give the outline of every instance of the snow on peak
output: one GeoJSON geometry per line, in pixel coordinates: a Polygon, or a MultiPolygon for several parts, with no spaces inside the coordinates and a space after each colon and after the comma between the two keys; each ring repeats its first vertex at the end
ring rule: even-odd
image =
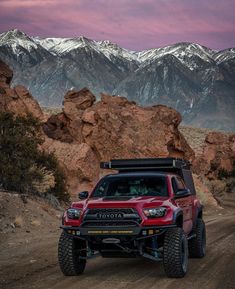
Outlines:
{"type": "Polygon", "coordinates": [[[39,38],[35,38],[35,41],[41,45],[43,47],[51,52],[51,53],[61,55],[69,53],[69,52],[78,48],[85,47],[89,46],[95,48],[95,42],[83,36],[79,36],[81,37],[71,38],[45,38],[41,39],[39,38]]]}
{"type": "Polygon", "coordinates": [[[231,59],[235,58],[235,48],[228,48],[230,49],[226,49],[222,51],[220,51],[214,55],[214,57],[215,61],[219,64],[225,61],[227,61],[231,59]]]}
{"type": "Polygon", "coordinates": [[[1,33],[7,35],[5,36],[18,37],[27,37],[27,35],[23,32],[17,29],[12,29],[4,33],[1,33]]]}
{"type": "Polygon", "coordinates": [[[190,69],[193,70],[198,68],[198,59],[209,63],[213,61],[220,63],[235,57],[235,48],[225,50],[219,52],[195,43],[183,42],[159,48],[148,49],[140,52],[136,52],[123,48],[108,40],[96,41],[89,39],[83,36],[71,38],[51,38],[29,37],[23,32],[17,29],[12,29],[7,32],[0,34],[0,45],[6,45],[12,47],[12,50],[17,54],[21,53],[21,49],[22,47],[28,51],[42,47],[53,55],[60,56],[69,53],[74,50],[81,48],[86,48],[95,50],[99,53],[101,53],[106,57],[112,61],[113,57],[130,61],[134,61],[144,66],[155,60],[170,54],[175,57],[190,69]]]}
{"type": "Polygon", "coordinates": [[[212,60],[213,55],[215,51],[194,43],[182,42],[183,43],[178,43],[173,45],[169,45],[161,48],[156,48],[148,50],[143,51],[138,53],[138,58],[140,62],[147,64],[157,59],[166,55],[172,55],[176,57],[181,63],[185,64],[192,70],[198,67],[197,63],[198,62],[193,59],[194,56],[198,57],[207,62],[211,62],[212,60]]]}
{"type": "Polygon", "coordinates": [[[0,45],[6,45],[11,46],[14,52],[17,53],[18,53],[19,48],[22,47],[28,51],[30,51],[33,49],[37,49],[38,47],[37,45],[32,38],[28,36],[23,32],[17,29],[12,29],[14,30],[10,30],[7,32],[3,32],[5,33],[0,34],[0,45]]]}
{"type": "Polygon", "coordinates": [[[38,38],[34,38],[35,41],[50,52],[57,55],[64,55],[72,51],[80,48],[87,47],[97,51],[97,52],[101,53],[111,60],[112,56],[124,58],[129,61],[133,60],[137,60],[137,55],[136,53],[123,48],[112,42],[108,40],[100,41],[95,41],[82,36],[74,38],[46,38],[42,39],[38,38]]]}
{"type": "Polygon", "coordinates": [[[112,42],[108,40],[103,40],[105,41],[100,41],[96,42],[96,46],[97,45],[99,50],[105,54],[105,56],[109,58],[109,59],[113,56],[124,58],[130,61],[135,60],[137,61],[137,55],[135,52],[122,48],[115,43],[112,43],[112,42]]]}

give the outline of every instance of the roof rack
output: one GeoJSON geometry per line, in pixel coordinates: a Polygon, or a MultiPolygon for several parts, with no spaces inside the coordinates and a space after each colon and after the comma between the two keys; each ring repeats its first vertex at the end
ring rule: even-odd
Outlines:
{"type": "Polygon", "coordinates": [[[103,169],[112,169],[116,170],[120,172],[146,171],[152,171],[169,172],[174,173],[179,175],[183,178],[186,185],[190,190],[192,194],[196,193],[194,184],[191,170],[190,169],[191,165],[189,161],[181,159],[175,158],[144,158],[140,159],[115,159],[108,162],[101,162],[99,166],[103,169]]]}
{"type": "Polygon", "coordinates": [[[162,171],[169,170],[190,169],[190,163],[187,161],[182,159],[174,158],[144,158],[140,159],[115,159],[108,162],[101,162],[99,166],[103,169],[112,169],[120,171],[146,170],[164,170],[162,171]]]}

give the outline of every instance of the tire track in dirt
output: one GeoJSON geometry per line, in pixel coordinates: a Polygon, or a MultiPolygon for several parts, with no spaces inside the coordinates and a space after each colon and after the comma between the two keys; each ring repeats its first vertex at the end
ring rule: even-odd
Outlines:
{"type": "Polygon", "coordinates": [[[235,215],[229,215],[225,216],[217,216],[209,219],[206,223],[208,239],[206,257],[202,259],[190,259],[189,266],[189,273],[182,279],[172,279],[166,278],[163,268],[162,263],[156,263],[143,259],[103,259],[100,257],[90,260],[84,274],[76,277],[64,277],[61,273],[57,264],[55,249],[50,256],[50,247],[58,245],[55,238],[49,243],[47,243],[44,249],[51,261],[50,265],[40,269],[28,271],[25,276],[16,280],[8,280],[8,283],[2,284],[2,289],[74,289],[83,289],[87,288],[100,289],[110,288],[115,289],[133,289],[152,289],[156,288],[167,289],[178,289],[180,284],[180,289],[196,289],[200,288],[207,289],[235,289],[235,279],[234,275],[235,267],[235,215]]]}

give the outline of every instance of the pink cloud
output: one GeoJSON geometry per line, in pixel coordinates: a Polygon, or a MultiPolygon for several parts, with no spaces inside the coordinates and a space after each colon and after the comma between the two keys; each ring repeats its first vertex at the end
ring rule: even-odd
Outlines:
{"type": "Polygon", "coordinates": [[[44,37],[52,36],[71,37],[82,35],[95,39],[108,39],[130,49],[138,50],[167,45],[171,43],[184,41],[197,42],[211,47],[220,49],[228,47],[235,46],[235,40],[233,36],[235,33],[235,19],[233,14],[235,9],[235,2],[231,0],[210,0],[206,1],[200,0],[195,1],[193,0],[134,0],[66,0],[45,0],[41,1],[37,0],[1,0],[0,5],[0,26],[1,32],[9,29],[15,27],[22,30],[31,35],[36,35],[44,37]]]}

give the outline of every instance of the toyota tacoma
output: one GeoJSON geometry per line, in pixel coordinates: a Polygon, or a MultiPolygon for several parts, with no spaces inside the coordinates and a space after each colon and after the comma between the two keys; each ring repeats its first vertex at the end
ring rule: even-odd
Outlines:
{"type": "Polygon", "coordinates": [[[73,202],[63,215],[62,222],[62,231],[58,246],[58,256],[60,267],[65,276],[78,275],[83,273],[88,259],[97,254],[108,258],[123,257],[141,257],[156,261],[163,261],[164,270],[168,277],[179,278],[186,274],[188,267],[188,257],[201,258],[205,256],[206,238],[206,233],[201,204],[196,194],[189,162],[181,159],[173,158],[151,158],[147,159],[119,159],[101,163],[101,168],[115,170],[114,174],[109,174],[102,178],[90,193],[86,191],[79,193],[79,201],[73,202]]]}

